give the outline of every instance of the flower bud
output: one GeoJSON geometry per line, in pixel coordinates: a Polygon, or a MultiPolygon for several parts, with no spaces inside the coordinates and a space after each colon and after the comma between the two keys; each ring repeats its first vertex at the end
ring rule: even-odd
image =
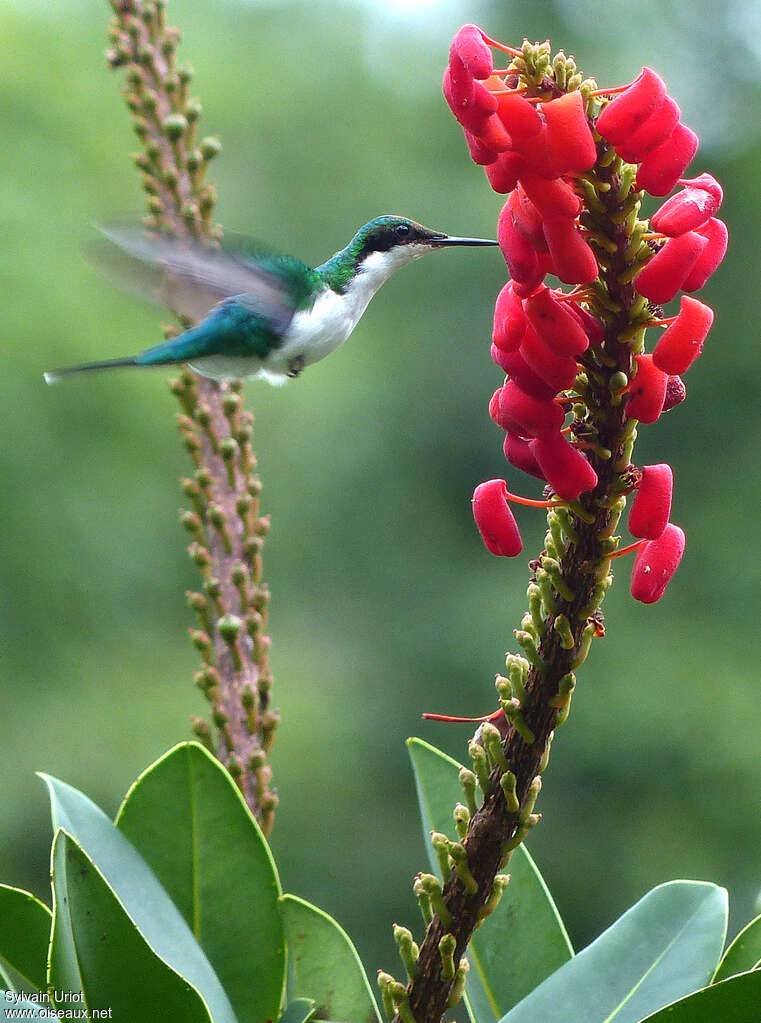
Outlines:
{"type": "Polygon", "coordinates": [[[666,330],[657,343],[653,351],[653,362],[657,368],[670,375],[683,374],[701,354],[704,341],[712,325],[714,318],[713,310],[707,305],[687,295],[682,295],[680,305],[680,311],[676,319],[666,330]]]}
{"type": "Polygon", "coordinates": [[[500,424],[505,429],[520,435],[530,437],[537,437],[559,432],[566,417],[561,407],[551,399],[538,399],[527,393],[513,380],[508,380],[501,389],[498,401],[499,407],[500,424]]]}
{"type": "Polygon", "coordinates": [[[517,524],[510,509],[507,499],[507,488],[504,480],[492,479],[479,485],[474,491],[472,504],[475,523],[488,550],[495,555],[511,557],[518,555],[522,549],[522,543],[517,524]]]}
{"type": "Polygon", "coordinates": [[[636,277],[634,283],[637,292],[658,305],[671,301],[684,285],[708,243],[706,238],[694,231],[691,231],[668,240],[643,268],[636,277]]]}
{"type": "Polygon", "coordinates": [[[550,155],[553,163],[560,173],[580,173],[590,168],[595,163],[597,156],[596,148],[586,115],[581,91],[575,90],[542,105],[542,110],[547,126],[547,138],[550,155]]]}
{"type": "MultiPolygon", "coordinates": [[[[506,194],[514,190],[518,182],[518,176],[523,163],[521,156],[513,151],[507,151],[499,154],[494,161],[488,163],[485,167],[485,173],[490,185],[495,192],[502,194],[506,194]]],[[[477,164],[481,161],[474,159],[477,164]]]]}
{"type": "Polygon", "coordinates": [[[593,251],[574,224],[573,220],[558,218],[545,220],[543,231],[553,262],[555,275],[563,282],[569,284],[582,284],[594,282],[598,275],[598,265],[593,251]]]}
{"type": "Polygon", "coordinates": [[[685,545],[685,535],[681,528],[669,522],[659,538],[645,542],[639,547],[633,568],[631,582],[631,593],[635,599],[647,604],[654,603],[660,599],[674,574],[682,558],[685,545]]]}
{"type": "Polygon", "coordinates": [[[471,159],[478,165],[486,166],[495,162],[498,158],[498,154],[489,149],[485,144],[469,131],[463,127],[463,130],[471,159]]]}
{"type": "Polygon", "coordinates": [[[527,324],[521,301],[514,293],[511,280],[501,290],[496,300],[495,307],[492,340],[497,347],[507,352],[513,351],[517,349],[526,330],[527,324]]]}
{"type": "Polygon", "coordinates": [[[545,479],[537,461],[530,448],[530,442],[526,439],[507,431],[503,445],[503,452],[507,461],[516,468],[541,480],[545,479]]]}
{"type": "Polygon", "coordinates": [[[723,191],[720,185],[712,175],[705,173],[693,179],[687,179],[682,182],[685,186],[681,191],[667,200],[651,218],[652,229],[671,236],[679,235],[691,230],[696,230],[717,213],[723,199],[723,191]]]}
{"type": "Polygon", "coordinates": [[[568,218],[572,220],[578,216],[582,206],[581,200],[567,183],[560,178],[550,180],[527,170],[523,170],[520,175],[520,183],[526,194],[539,212],[543,218],[568,218]]]}
{"type": "Polygon", "coordinates": [[[643,189],[653,196],[664,196],[670,192],[682,175],[696,153],[699,141],[697,135],[688,127],[679,123],[667,140],[645,155],[637,173],[636,188],[643,189]]]}
{"type": "Polygon", "coordinates": [[[626,389],[629,399],[626,408],[627,417],[636,419],[644,423],[652,423],[658,419],[663,409],[668,376],[654,365],[652,355],[640,354],[635,357],[637,372],[626,389]]]}
{"type": "Polygon", "coordinates": [[[525,332],[520,343],[520,352],[527,364],[555,393],[569,389],[574,385],[578,371],[578,366],[574,358],[566,355],[559,355],[556,350],[549,346],[533,327],[529,326],[525,332]]]}
{"type": "Polygon", "coordinates": [[[526,317],[543,342],[558,355],[563,356],[577,355],[582,353],[589,347],[589,339],[579,323],[566,308],[566,303],[560,302],[551,288],[543,287],[530,297],[524,300],[523,306],[526,317]]]}
{"type": "Polygon", "coordinates": [[[492,74],[493,62],[491,51],[484,41],[481,30],[475,24],[466,24],[458,30],[452,42],[450,52],[456,54],[475,79],[486,79],[492,74]]]}
{"type": "Polygon", "coordinates": [[[545,401],[553,398],[556,392],[552,385],[541,379],[527,364],[520,350],[508,352],[500,350],[496,345],[492,344],[491,349],[491,356],[494,362],[517,383],[522,390],[533,397],[545,401]]]}
{"type": "Polygon", "coordinates": [[[722,261],[726,253],[728,242],[728,231],[724,222],[716,218],[711,218],[708,222],[696,230],[696,234],[706,239],[707,244],[682,286],[687,291],[693,292],[701,289],[711,275],[722,261]]]}
{"type": "Polygon", "coordinates": [[[680,119],[681,111],[678,105],[670,96],[666,95],[661,105],[655,113],[636,130],[634,134],[615,147],[622,160],[632,164],[641,162],[645,155],[670,138],[680,119]]]}
{"type": "Polygon", "coordinates": [[[687,395],[686,388],[680,376],[676,375],[671,375],[668,379],[662,412],[664,413],[669,411],[685,400],[687,395]]]}
{"type": "Polygon", "coordinates": [[[666,85],[657,73],[645,66],[638,78],[622,93],[615,98],[599,115],[596,126],[599,134],[615,147],[624,142],[659,109],[666,95],[666,85]]]}
{"type": "Polygon", "coordinates": [[[553,432],[531,441],[529,447],[547,481],[559,497],[568,500],[575,500],[581,493],[591,490],[597,485],[598,479],[596,472],[580,450],[564,439],[560,432],[553,432]]]}
{"type": "Polygon", "coordinates": [[[643,467],[641,481],[633,501],[628,521],[629,531],[633,536],[653,540],[661,536],[667,526],[671,508],[673,484],[673,476],[671,468],[668,464],[663,463],[643,467]]]}

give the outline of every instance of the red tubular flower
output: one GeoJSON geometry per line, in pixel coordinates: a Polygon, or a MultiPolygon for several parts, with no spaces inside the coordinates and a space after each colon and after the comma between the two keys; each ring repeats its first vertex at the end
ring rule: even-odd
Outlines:
{"type": "Polygon", "coordinates": [[[673,474],[670,466],[665,463],[654,465],[644,466],[642,470],[642,478],[630,511],[628,524],[630,533],[636,537],[654,540],[662,535],[668,523],[671,507],[673,484],[673,474]]]}
{"type": "Polygon", "coordinates": [[[659,109],[666,95],[666,86],[658,74],[646,66],[638,78],[603,110],[597,120],[597,130],[601,136],[614,146],[624,142],[659,109]]]}
{"type": "Polygon", "coordinates": [[[493,479],[479,485],[474,492],[472,502],[474,520],[484,542],[489,551],[498,556],[514,557],[522,551],[522,543],[518,527],[507,501],[507,489],[505,481],[500,479],[493,479]]]}
{"type": "Polygon", "coordinates": [[[655,422],[662,412],[665,398],[668,376],[654,365],[652,355],[640,354],[635,357],[637,372],[627,387],[629,398],[626,408],[627,418],[633,418],[645,423],[655,422]]]}
{"type": "Polygon", "coordinates": [[[706,239],[706,246],[682,285],[683,289],[691,292],[700,290],[724,258],[728,244],[728,231],[724,222],[716,218],[712,218],[694,233],[706,239]]]}
{"type": "Polygon", "coordinates": [[[499,424],[505,429],[525,437],[538,437],[559,432],[565,418],[562,408],[551,399],[539,399],[525,392],[516,381],[511,379],[506,382],[501,389],[498,402],[499,410],[499,424]]]}
{"type": "Polygon", "coordinates": [[[570,219],[555,218],[546,220],[543,226],[543,232],[551,255],[556,276],[566,284],[581,284],[592,283],[598,276],[598,266],[594,252],[570,219]]]}
{"type": "Polygon", "coordinates": [[[498,116],[516,145],[521,142],[533,138],[542,131],[543,124],[540,116],[535,107],[519,94],[504,92],[496,97],[498,116]]]}
{"type": "Polygon", "coordinates": [[[543,230],[543,216],[528,196],[520,182],[508,200],[508,205],[512,214],[515,227],[537,252],[547,253],[548,249],[543,230]]]}
{"type": "Polygon", "coordinates": [[[528,138],[521,138],[515,137],[513,141],[513,148],[521,154],[527,167],[539,176],[549,180],[556,179],[560,176],[553,162],[549,147],[547,128],[542,121],[540,133],[528,138]]]}
{"type": "Polygon", "coordinates": [[[628,138],[615,147],[622,159],[630,163],[639,163],[650,152],[669,138],[679,122],[681,114],[680,107],[670,96],[666,95],[661,105],[650,118],[646,121],[628,138]]]}
{"type": "Polygon", "coordinates": [[[693,230],[682,235],[669,239],[665,244],[642,269],[635,279],[634,286],[639,293],[653,302],[659,304],[670,302],[684,285],[708,243],[706,238],[693,230]]]}
{"type": "MultiPolygon", "coordinates": [[[[505,194],[513,191],[517,186],[519,173],[523,165],[523,160],[519,154],[509,150],[499,154],[494,160],[485,166],[485,172],[490,185],[495,192],[505,194]]],[[[477,164],[479,161],[474,159],[477,164]]]]}
{"type": "Polygon", "coordinates": [[[534,455],[543,475],[558,496],[566,500],[575,500],[584,492],[591,490],[597,485],[598,479],[596,472],[579,449],[567,441],[556,431],[533,439],[529,445],[530,451],[534,455]]]}
{"type": "Polygon", "coordinates": [[[530,286],[532,291],[540,282],[545,275],[540,263],[537,251],[516,228],[509,204],[505,204],[500,214],[498,222],[498,241],[512,278],[516,282],[530,286]]]}
{"type": "Polygon", "coordinates": [[[546,480],[530,448],[530,442],[526,439],[507,431],[503,445],[503,451],[506,459],[510,464],[524,472],[542,480],[546,480]]]}
{"type": "Polygon", "coordinates": [[[670,522],[659,538],[645,542],[640,546],[636,556],[631,579],[631,593],[635,599],[647,604],[654,603],[660,599],[679,565],[683,555],[685,544],[685,535],[681,528],[670,522]]]}
{"type": "Polygon", "coordinates": [[[549,348],[559,356],[571,356],[583,353],[589,347],[589,338],[577,320],[556,297],[553,291],[547,287],[543,287],[530,297],[524,300],[523,306],[525,314],[534,329],[549,348]]]}
{"type": "Polygon", "coordinates": [[[529,326],[525,331],[520,344],[520,351],[527,365],[556,393],[570,388],[574,385],[578,371],[577,363],[574,358],[558,354],[546,344],[533,327],[529,326]]]}
{"type": "Polygon", "coordinates": [[[637,173],[636,184],[637,189],[643,189],[653,196],[664,196],[673,189],[696,153],[699,141],[697,135],[688,127],[679,123],[667,140],[645,155],[637,173]]]}
{"type": "Polygon", "coordinates": [[[493,360],[526,393],[541,401],[551,400],[555,396],[556,392],[553,387],[536,374],[527,364],[520,350],[509,352],[501,351],[496,345],[492,344],[491,349],[491,356],[493,360]]]}
{"type": "Polygon", "coordinates": [[[483,39],[482,33],[479,27],[473,24],[468,24],[460,28],[453,40],[451,45],[450,54],[456,54],[475,79],[485,79],[491,76],[493,68],[493,61],[491,51],[483,39]]]}
{"type": "Polygon", "coordinates": [[[498,154],[490,149],[467,129],[463,129],[471,158],[478,165],[486,166],[494,163],[498,158],[498,154]]]}
{"type": "Polygon", "coordinates": [[[576,303],[571,301],[566,303],[568,310],[573,317],[579,322],[587,336],[591,347],[598,347],[604,343],[605,339],[605,334],[603,325],[597,318],[581,306],[576,303]]]}
{"type": "Polygon", "coordinates": [[[683,295],[680,304],[680,311],[676,319],[666,330],[657,343],[653,352],[653,362],[656,367],[666,373],[671,375],[684,373],[701,354],[704,341],[712,325],[714,318],[713,310],[707,305],[687,295],[683,295]]]}
{"type": "Polygon", "coordinates": [[[511,141],[501,122],[494,112],[497,108],[497,101],[479,80],[475,82],[458,59],[451,61],[444,73],[442,88],[446,100],[458,122],[487,148],[494,152],[501,152],[510,148],[511,141]]]}
{"type": "Polygon", "coordinates": [[[520,184],[526,194],[543,218],[566,218],[573,220],[577,217],[582,207],[581,200],[567,183],[560,178],[551,180],[524,169],[520,174],[520,184]]]}
{"type": "Polygon", "coordinates": [[[587,119],[581,92],[577,90],[559,97],[542,105],[542,112],[546,121],[548,147],[552,162],[559,173],[581,173],[593,166],[597,157],[596,147],[587,119]]]}
{"type": "Polygon", "coordinates": [[[671,375],[668,379],[662,413],[668,412],[686,399],[687,393],[686,388],[681,378],[677,375],[671,375]]]}
{"type": "Polygon", "coordinates": [[[674,236],[699,228],[715,215],[720,207],[723,199],[723,191],[720,185],[712,175],[705,173],[693,179],[686,179],[681,182],[685,187],[678,193],[667,200],[650,219],[653,229],[667,235],[674,236]]]}
{"type": "Polygon", "coordinates": [[[509,281],[501,290],[496,298],[492,339],[495,346],[506,352],[510,352],[517,349],[526,330],[527,322],[521,300],[514,293],[513,282],[509,281]]]}

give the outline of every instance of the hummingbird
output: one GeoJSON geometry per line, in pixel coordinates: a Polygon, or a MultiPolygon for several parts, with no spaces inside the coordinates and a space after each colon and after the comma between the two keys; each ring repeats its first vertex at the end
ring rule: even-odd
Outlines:
{"type": "Polygon", "coordinates": [[[200,375],[216,379],[260,377],[279,385],[337,349],[352,333],[374,295],[399,267],[441,248],[459,246],[497,246],[494,240],[450,236],[398,215],[382,215],[363,225],[345,247],[314,269],[295,257],[275,254],[235,238],[217,250],[156,235],[134,227],[103,227],[107,245],[100,248],[100,263],[122,282],[168,307],[193,325],[177,336],[130,356],[72,366],[43,374],[49,384],[71,374],[123,367],[143,367],[188,364],[200,375]]]}

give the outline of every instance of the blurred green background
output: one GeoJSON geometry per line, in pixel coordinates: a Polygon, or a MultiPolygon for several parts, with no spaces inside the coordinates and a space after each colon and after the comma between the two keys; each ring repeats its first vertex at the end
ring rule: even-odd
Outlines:
{"type": "MultiPolygon", "coordinates": [[[[169,20],[184,27],[183,57],[195,66],[205,132],[219,134],[225,147],[215,168],[221,222],[318,263],[342,245],[360,223],[381,212],[400,212],[452,233],[492,234],[500,203],[472,163],[438,92],[449,39],[459,24],[474,19],[505,41],[551,38],[602,84],[626,83],[647,62],[665,75],[690,124],[705,138],[693,171],[712,170],[725,185],[731,253],[704,296],[719,311],[705,354],[688,376],[689,401],[640,435],[638,462],[671,461],[676,473],[675,518],[688,532],[686,560],[659,606],[637,606],[628,595],[628,565],[605,603],[608,634],[584,665],[569,724],[557,737],[540,804],[545,819],[529,842],[579,948],[654,884],[676,877],[714,880],[730,887],[734,930],[752,913],[761,882],[761,774],[758,679],[758,465],[759,93],[758,4],[562,3],[244,3],[231,0],[172,0],[169,20]]],[[[272,842],[286,888],[330,910],[352,934],[369,969],[396,968],[391,921],[420,926],[410,884],[425,862],[404,738],[417,733],[463,759],[469,728],[423,724],[421,710],[479,714],[494,707],[493,679],[524,608],[528,558],[542,546],[543,518],[536,512],[519,513],[527,556],[509,562],[488,556],[471,524],[470,496],[476,482],[505,473],[500,432],[488,419],[487,402],[501,376],[489,360],[490,307],[505,274],[498,252],[453,250],[413,265],[386,286],[345,348],[281,390],[249,384],[266,511],[274,517],[264,565],[271,588],[275,695],[283,716],[272,763],[281,801],[272,842]]],[[[177,521],[179,475],[187,470],[163,374],[135,373],[74,379],[48,390],[41,371],[63,363],[130,353],[159,339],[156,311],[114,290],[85,265],[79,253],[97,220],[141,208],[141,192],[127,153],[136,147],[119,94],[119,76],[104,69],[106,2],[10,3],[1,5],[0,160],[3,442],[0,450],[3,758],[0,791],[0,879],[46,894],[49,829],[45,797],[33,771],[43,768],[81,787],[112,813],[135,774],[173,743],[189,736],[188,715],[203,711],[190,679],[195,665],[183,592],[197,584],[177,521]]],[[[511,471],[513,485],[535,496],[538,484],[511,471]]]]}

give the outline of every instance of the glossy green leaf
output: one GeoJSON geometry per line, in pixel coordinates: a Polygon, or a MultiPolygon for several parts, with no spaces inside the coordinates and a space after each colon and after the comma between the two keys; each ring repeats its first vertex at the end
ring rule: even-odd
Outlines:
{"type": "Polygon", "coordinates": [[[54,897],[54,918],[49,981],[53,989],[70,997],[55,1002],[62,1009],[110,1011],[113,1018],[138,1023],[154,1023],[158,1016],[168,1023],[211,1023],[212,1016],[198,990],[157,956],[144,939],[95,864],[70,835],[60,828],[55,835],[52,857],[52,873],[54,897]]]}
{"type": "Polygon", "coordinates": [[[13,1020],[17,1022],[20,1018],[27,1019],[51,1019],[49,1006],[46,1002],[41,1005],[39,1003],[30,1001],[12,990],[0,990],[0,1023],[13,1020]],[[19,1016],[19,1009],[24,1011],[24,1017],[19,1016]]]}
{"type": "Polygon", "coordinates": [[[255,1023],[278,1018],[285,985],[285,942],[278,902],[281,891],[276,869],[267,842],[228,773],[201,745],[189,741],[175,747],[143,773],[129,791],[116,819],[117,828],[128,837],[179,909],[221,981],[239,1020],[255,1023]]]}
{"type": "Polygon", "coordinates": [[[737,974],[758,968],[761,964],[761,916],[758,916],[743,928],[728,947],[719,965],[711,983],[717,983],[737,974]]]}
{"type": "MultiPolygon", "coordinates": [[[[157,955],[201,993],[216,1023],[237,1023],[232,1007],[215,973],[184,919],[153,873],[129,841],[94,803],[76,789],[47,775],[41,775],[49,788],[54,829],[63,828],[93,861],[146,942],[157,955]]],[[[70,972],[75,967],[69,962],[67,968],[70,972]]]]}
{"type": "Polygon", "coordinates": [[[351,1023],[380,1023],[381,1017],[359,957],[349,937],[335,920],[318,908],[295,896],[285,895],[279,901],[284,924],[288,951],[288,994],[290,1000],[308,998],[316,1002],[315,1017],[320,1020],[347,1021],[351,1023]]]}
{"type": "Polygon", "coordinates": [[[637,1023],[648,1014],[704,986],[712,976],[724,942],[727,914],[727,897],[725,889],[703,882],[675,881],[658,886],[647,894],[592,943],[545,981],[503,1018],[503,1023],[569,1023],[637,1023]]]}
{"type": "MultiPolygon", "coordinates": [[[[567,933],[550,894],[535,864],[523,845],[513,853],[508,869],[511,879],[497,909],[474,934],[468,953],[471,965],[466,987],[471,1013],[479,1023],[494,1023],[547,977],[570,959],[573,952],[567,933]]],[[[459,763],[422,740],[413,737],[407,743],[414,771],[424,835],[432,870],[439,874],[439,865],[430,842],[430,831],[435,830],[457,840],[452,813],[457,802],[465,802],[459,779],[459,763]]]]}
{"type": "Polygon", "coordinates": [[[758,1023],[761,1019],[761,969],[741,974],[696,992],[650,1015],[641,1023],[758,1023]]]}
{"type": "Polygon", "coordinates": [[[306,998],[295,999],[289,1003],[280,1018],[279,1023],[304,1023],[314,1015],[316,1006],[314,1000],[306,998]]]}
{"type": "Polygon", "coordinates": [[[31,893],[5,885],[0,885],[0,973],[5,979],[6,984],[15,991],[33,992],[46,990],[46,966],[51,927],[51,911],[31,893]]]}

